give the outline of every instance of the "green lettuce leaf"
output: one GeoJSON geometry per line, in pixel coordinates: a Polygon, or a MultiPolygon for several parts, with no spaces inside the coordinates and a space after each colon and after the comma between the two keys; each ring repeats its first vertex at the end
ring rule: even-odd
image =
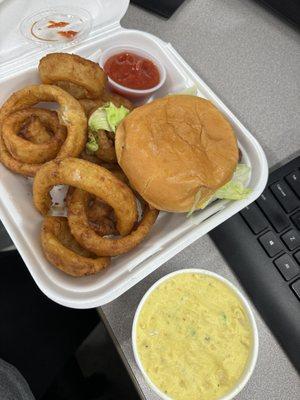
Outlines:
{"type": "Polygon", "coordinates": [[[90,117],[88,121],[88,125],[89,129],[93,132],[95,132],[101,129],[105,130],[110,131],[110,127],[107,120],[107,115],[104,107],[102,106],[93,112],[90,117]]]}
{"type": "Polygon", "coordinates": [[[218,199],[239,200],[247,198],[249,194],[250,194],[252,190],[248,188],[245,188],[243,184],[239,182],[230,181],[216,192],[214,197],[218,199]]]}
{"type": "Polygon", "coordinates": [[[86,144],[86,149],[88,153],[92,153],[98,150],[99,146],[97,140],[97,139],[94,134],[90,131],[89,130],[88,136],[88,140],[86,144]]]}
{"type": "Polygon", "coordinates": [[[214,197],[218,199],[240,200],[247,198],[252,191],[250,188],[246,188],[245,185],[249,178],[251,169],[248,165],[244,164],[238,164],[238,165],[231,180],[226,184],[215,192],[214,197]]]}
{"type": "Polygon", "coordinates": [[[108,106],[105,108],[107,117],[107,120],[112,132],[115,132],[117,127],[122,121],[129,113],[128,109],[122,105],[121,107],[117,107],[112,103],[110,102],[108,106]]]}
{"type": "MultiPolygon", "coordinates": [[[[238,164],[236,169],[231,180],[222,187],[215,192],[213,196],[206,201],[200,208],[203,209],[214,200],[218,199],[237,200],[241,200],[247,198],[252,191],[250,188],[244,187],[247,183],[250,176],[251,169],[248,165],[244,164],[238,164]]],[[[188,218],[193,212],[200,207],[197,206],[201,198],[201,191],[198,191],[195,196],[195,201],[191,209],[187,215],[188,218]]]]}
{"type": "Polygon", "coordinates": [[[106,131],[115,132],[117,127],[121,122],[128,114],[129,110],[123,106],[117,108],[111,101],[95,110],[90,117],[88,123],[89,129],[94,132],[101,129],[106,131]]]}

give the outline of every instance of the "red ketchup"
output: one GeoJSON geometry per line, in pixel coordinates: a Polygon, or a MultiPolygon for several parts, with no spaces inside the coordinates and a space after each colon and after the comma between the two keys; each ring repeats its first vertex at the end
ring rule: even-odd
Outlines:
{"type": "Polygon", "coordinates": [[[113,81],[125,87],[132,89],[143,90],[152,88],[159,84],[160,80],[160,74],[156,65],[150,60],[146,58],[130,52],[123,52],[112,56],[104,63],[104,70],[113,81]]]}

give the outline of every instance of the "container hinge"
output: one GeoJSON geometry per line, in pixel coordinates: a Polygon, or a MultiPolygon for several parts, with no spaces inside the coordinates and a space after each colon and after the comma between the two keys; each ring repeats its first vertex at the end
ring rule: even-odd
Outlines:
{"type": "MultiPolygon", "coordinates": [[[[120,30],[122,28],[119,22],[114,22],[109,25],[107,25],[104,27],[99,28],[94,31],[93,31],[92,35],[90,34],[89,38],[85,40],[82,44],[83,45],[89,44],[90,42],[94,42],[95,38],[100,38],[107,35],[107,33],[109,33],[120,30]]],[[[80,44],[78,48],[82,47],[81,46],[80,44]]]]}

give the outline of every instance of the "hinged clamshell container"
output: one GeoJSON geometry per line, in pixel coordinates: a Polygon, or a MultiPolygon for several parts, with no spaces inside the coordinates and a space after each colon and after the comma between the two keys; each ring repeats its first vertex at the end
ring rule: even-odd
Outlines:
{"type": "Polygon", "coordinates": [[[253,191],[247,199],[240,201],[217,201],[208,206],[205,210],[196,212],[189,218],[182,214],[161,213],[151,232],[144,242],[127,254],[113,259],[110,267],[96,275],[78,278],[68,276],[48,263],[43,254],[40,239],[40,232],[42,217],[33,206],[32,195],[32,181],[9,171],[0,164],[0,217],[38,286],[51,299],[65,306],[76,308],[89,308],[102,305],[115,299],[180,251],[252,202],[261,194],[267,181],[268,167],[264,153],[260,145],[250,133],[181,57],[171,45],[150,34],[140,31],[121,28],[120,21],[128,8],[129,0],[79,0],[70,2],[62,1],[29,1],[9,0],[0,4],[0,103],[2,104],[11,93],[29,84],[39,82],[37,70],[38,61],[44,54],[55,51],[63,51],[75,53],[87,58],[97,61],[103,50],[116,45],[128,45],[137,46],[152,54],[164,64],[167,74],[166,84],[148,101],[194,85],[198,87],[198,95],[211,100],[227,118],[231,123],[236,133],[244,162],[251,166],[251,178],[249,184],[253,191]],[[48,20],[58,18],[62,15],[70,20],[82,34],[72,40],[57,40],[55,33],[49,38],[44,36],[43,24],[48,20]],[[37,24],[40,30],[35,30],[37,24]]]}

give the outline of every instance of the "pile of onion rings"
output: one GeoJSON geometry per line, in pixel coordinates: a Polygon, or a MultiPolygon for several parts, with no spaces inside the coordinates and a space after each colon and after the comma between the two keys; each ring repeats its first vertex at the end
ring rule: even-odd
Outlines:
{"type": "Polygon", "coordinates": [[[141,220],[138,223],[138,213],[136,199],[133,192],[126,184],[116,177],[112,171],[88,161],[76,158],[67,158],[59,160],[53,160],[46,163],[36,173],[33,184],[33,197],[34,205],[41,214],[46,216],[42,231],[42,246],[47,259],[58,268],[71,275],[78,276],[94,273],[107,266],[111,257],[126,253],[138,245],[148,234],[158,215],[158,211],[145,204],[141,220]],[[67,218],[47,217],[51,204],[50,192],[53,187],[61,184],[70,185],[70,189],[67,197],[67,218]],[[88,256],[94,261],[85,261],[88,256]],[[79,247],[74,248],[74,243],[77,243],[79,247]],[[85,252],[80,251],[83,247],[85,252]]]}
{"type": "Polygon", "coordinates": [[[87,119],[97,109],[110,102],[117,107],[124,107],[132,111],[133,105],[129,100],[108,91],[106,75],[99,65],[76,55],[61,53],[54,53],[46,56],[40,60],[38,71],[42,83],[28,86],[12,94],[0,108],[0,161],[7,168],[16,173],[34,178],[33,185],[33,199],[35,207],[44,217],[41,232],[41,242],[43,251],[48,261],[66,274],[76,277],[98,273],[109,265],[112,257],[126,253],[141,243],[149,232],[158,215],[158,211],[149,207],[142,199],[138,198],[128,185],[128,179],[117,163],[114,145],[114,133],[102,130],[95,132],[100,147],[92,154],[86,151],[88,135],[87,119]],[[69,185],[65,203],[65,216],[50,216],[52,205],[51,190],[55,185],[69,185]],[[54,110],[43,108],[38,104],[46,102],[57,103],[59,108],[54,110]],[[142,214],[139,218],[138,202],[141,202],[142,214]]]}
{"type": "Polygon", "coordinates": [[[127,235],[132,229],[137,218],[137,209],[134,195],[130,188],[124,183],[115,177],[111,172],[104,168],[84,160],[73,158],[65,158],[67,159],[53,160],[45,164],[38,170],[33,183],[33,201],[38,211],[43,215],[47,215],[52,203],[49,193],[53,186],[63,184],[84,190],[99,198],[113,208],[116,216],[117,221],[116,225],[118,230],[121,235],[127,235]]]}

